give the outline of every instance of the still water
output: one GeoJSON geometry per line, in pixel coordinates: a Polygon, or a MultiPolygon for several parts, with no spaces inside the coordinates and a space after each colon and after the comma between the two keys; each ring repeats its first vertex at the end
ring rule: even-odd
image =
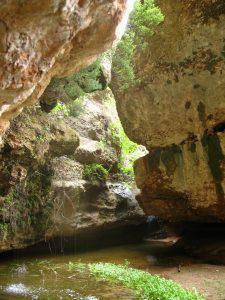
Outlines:
{"type": "Polygon", "coordinates": [[[81,299],[86,300],[109,299],[136,299],[133,293],[129,290],[121,286],[109,284],[102,281],[98,281],[93,278],[87,273],[70,270],[69,266],[69,262],[75,263],[80,262],[88,263],[91,262],[101,262],[124,263],[129,260],[131,266],[144,269],[150,265],[156,263],[156,258],[149,255],[149,249],[148,245],[142,244],[135,244],[101,249],[82,253],[59,255],[47,254],[38,256],[36,255],[9,257],[10,258],[0,260],[0,299],[51,299],[81,299]]]}
{"type": "Polygon", "coordinates": [[[123,264],[129,260],[130,266],[148,271],[153,274],[158,274],[168,279],[172,279],[187,288],[197,287],[209,300],[225,300],[225,266],[208,265],[203,263],[164,249],[152,249],[148,243],[141,243],[139,244],[131,244],[120,246],[110,247],[73,254],[56,255],[51,253],[41,254],[36,252],[32,255],[17,254],[12,257],[5,257],[0,260],[0,300],[28,299],[53,300],[63,299],[96,300],[102,300],[106,299],[111,300],[128,300],[137,299],[133,292],[119,285],[116,285],[96,280],[87,273],[71,270],[69,265],[72,263],[110,262],[119,264],[123,264]]]}

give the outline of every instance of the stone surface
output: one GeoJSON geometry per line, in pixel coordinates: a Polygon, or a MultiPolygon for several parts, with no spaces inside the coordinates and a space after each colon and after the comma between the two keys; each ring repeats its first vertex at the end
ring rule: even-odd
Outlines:
{"type": "Polygon", "coordinates": [[[1,0],[0,23],[0,134],[1,136],[9,125],[9,120],[14,116],[18,115],[24,107],[33,103],[38,99],[50,81],[53,76],[64,76],[67,74],[71,74],[90,64],[96,59],[98,55],[110,48],[116,39],[119,32],[118,25],[123,24],[124,20],[127,16],[126,12],[128,1],[124,0],[97,1],[83,0],[74,0],[70,1],[58,0],[41,1],[33,0],[29,1],[11,0],[1,0]]]}
{"type": "Polygon", "coordinates": [[[114,144],[110,124],[118,121],[115,103],[110,90],[106,89],[87,94],[79,99],[76,111],[71,115],[69,109],[75,100],[67,100],[67,106],[61,104],[60,109],[51,111],[47,113],[41,110],[40,106],[25,111],[13,121],[5,137],[5,144],[0,153],[0,251],[22,248],[50,238],[59,236],[70,237],[76,234],[105,231],[109,229],[118,228],[119,231],[121,226],[141,224],[144,220],[144,215],[135,198],[136,192],[136,185],[127,182],[125,176],[118,170],[117,165],[121,149],[118,144],[114,144]],[[106,180],[93,180],[85,175],[84,170],[86,165],[98,164],[110,171],[106,180]],[[68,106],[68,110],[63,109],[68,106]]]}
{"type": "Polygon", "coordinates": [[[158,0],[156,2],[165,16],[165,21],[160,25],[153,36],[146,40],[148,46],[144,49],[138,48],[134,57],[136,78],[140,80],[127,90],[123,91],[117,89],[116,75],[113,79],[113,91],[116,96],[119,115],[129,137],[135,141],[146,146],[150,154],[136,163],[136,178],[138,186],[142,192],[138,198],[146,213],[150,215],[157,215],[168,220],[191,220],[212,222],[225,220],[225,202],[224,195],[225,181],[224,177],[225,151],[225,139],[224,135],[225,125],[225,45],[224,41],[225,7],[224,1],[217,0],[189,1],[158,0]]]}

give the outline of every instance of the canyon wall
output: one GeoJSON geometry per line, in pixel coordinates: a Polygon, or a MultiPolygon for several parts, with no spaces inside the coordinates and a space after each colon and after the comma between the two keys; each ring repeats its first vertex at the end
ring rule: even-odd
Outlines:
{"type": "Polygon", "coordinates": [[[94,234],[109,231],[113,229],[121,230],[127,226],[139,225],[144,222],[145,217],[135,198],[137,191],[134,180],[122,172],[118,165],[121,153],[121,145],[114,133],[112,126],[119,123],[114,97],[107,86],[110,73],[105,72],[107,68],[97,63],[80,73],[60,79],[54,79],[45,91],[40,100],[40,104],[25,110],[16,118],[12,122],[4,137],[4,146],[0,152],[0,251],[22,248],[53,237],[73,237],[78,234],[94,234]]]}
{"type": "Polygon", "coordinates": [[[56,75],[61,76],[72,73],[79,70],[85,66],[89,65],[96,59],[98,55],[110,48],[120,32],[118,25],[124,25],[124,20],[127,16],[126,11],[128,3],[126,0],[95,1],[85,0],[75,0],[71,1],[59,0],[33,0],[29,1],[11,0],[1,0],[0,21],[0,138],[9,125],[9,120],[19,114],[25,106],[35,103],[49,83],[51,78],[56,75]]]}
{"type": "Polygon", "coordinates": [[[157,28],[154,35],[145,37],[145,47],[137,45],[133,59],[136,81],[126,89],[121,88],[116,71],[113,76],[113,91],[116,97],[119,115],[126,132],[131,139],[147,147],[149,154],[145,157],[138,160],[135,167],[137,184],[141,191],[138,199],[146,214],[159,216],[167,220],[178,221],[182,220],[212,222],[225,221],[225,200],[224,196],[225,184],[225,62],[225,2],[220,0],[183,1],[177,0],[159,0],[155,2],[160,8],[166,19],[157,28]]]}

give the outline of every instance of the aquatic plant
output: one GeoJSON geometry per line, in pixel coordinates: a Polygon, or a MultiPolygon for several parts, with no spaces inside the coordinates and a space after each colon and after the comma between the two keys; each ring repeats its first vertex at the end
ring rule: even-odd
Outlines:
{"type": "Polygon", "coordinates": [[[77,262],[72,262],[70,261],[67,266],[69,272],[73,271],[75,270],[79,272],[83,272],[83,271],[87,270],[87,266],[84,262],[83,264],[80,260],[77,262]]]}
{"type": "Polygon", "coordinates": [[[185,300],[203,300],[206,299],[195,290],[190,291],[183,288],[179,285],[171,280],[167,280],[163,278],[156,275],[152,275],[144,271],[135,269],[127,266],[127,264],[123,265],[118,265],[110,263],[92,263],[88,265],[90,271],[92,275],[99,279],[104,280],[115,283],[120,283],[129,288],[135,291],[137,295],[140,299],[147,300],[185,300]]]}

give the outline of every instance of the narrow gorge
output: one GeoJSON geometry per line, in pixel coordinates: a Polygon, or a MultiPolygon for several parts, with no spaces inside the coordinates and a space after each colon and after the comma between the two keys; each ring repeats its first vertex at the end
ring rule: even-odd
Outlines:
{"type": "Polygon", "coordinates": [[[0,299],[128,299],[193,300],[204,299],[223,300],[225,296],[225,111],[225,2],[221,0],[112,0],[108,1],[74,0],[2,0],[0,10],[0,237],[0,299]]]}

